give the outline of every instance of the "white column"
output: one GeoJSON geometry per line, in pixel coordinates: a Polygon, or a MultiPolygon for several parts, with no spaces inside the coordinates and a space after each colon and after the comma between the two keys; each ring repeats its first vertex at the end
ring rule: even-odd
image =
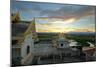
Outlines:
{"type": "Polygon", "coordinates": [[[60,52],[60,58],[62,61],[62,54],[60,52]]]}
{"type": "Polygon", "coordinates": [[[40,58],[42,57],[39,56],[37,61],[38,65],[40,62],[40,58]]]}
{"type": "Polygon", "coordinates": [[[55,64],[55,55],[53,55],[53,60],[55,64]]]}

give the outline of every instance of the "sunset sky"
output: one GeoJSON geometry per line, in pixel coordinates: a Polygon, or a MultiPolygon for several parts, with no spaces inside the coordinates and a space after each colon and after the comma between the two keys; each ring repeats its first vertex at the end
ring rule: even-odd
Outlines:
{"type": "Polygon", "coordinates": [[[36,20],[36,31],[39,32],[95,32],[95,6],[77,5],[65,4],[61,4],[47,3],[31,2],[22,2],[16,1],[18,2],[12,1],[11,8],[11,13],[15,13],[19,11],[20,15],[22,20],[30,21],[34,18],[36,17],[35,22],[36,20]]]}

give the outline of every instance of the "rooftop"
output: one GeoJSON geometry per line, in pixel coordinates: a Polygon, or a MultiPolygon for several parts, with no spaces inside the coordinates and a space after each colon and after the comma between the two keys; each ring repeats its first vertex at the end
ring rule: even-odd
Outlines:
{"type": "MultiPolygon", "coordinates": [[[[29,25],[29,23],[12,23],[12,36],[22,36],[25,32],[27,29],[29,25]]],[[[20,22],[21,22],[21,21],[20,20],[20,22]]]]}

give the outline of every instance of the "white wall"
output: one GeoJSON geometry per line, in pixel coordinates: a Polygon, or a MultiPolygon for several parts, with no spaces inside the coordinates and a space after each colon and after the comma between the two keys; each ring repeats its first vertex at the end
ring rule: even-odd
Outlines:
{"type": "Polygon", "coordinates": [[[23,58],[27,56],[27,46],[31,47],[30,48],[30,52],[32,52],[34,48],[34,42],[32,38],[32,34],[30,34],[26,36],[23,44],[21,47],[21,55],[23,58]]]}
{"type": "Polygon", "coordinates": [[[69,47],[69,43],[66,41],[60,41],[56,44],[60,47],[58,48],[64,48],[69,47]],[[60,45],[63,44],[62,46],[60,45]]]}

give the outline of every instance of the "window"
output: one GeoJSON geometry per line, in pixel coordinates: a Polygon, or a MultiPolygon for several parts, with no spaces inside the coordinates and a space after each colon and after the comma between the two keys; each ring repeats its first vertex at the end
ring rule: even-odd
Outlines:
{"type": "Polygon", "coordinates": [[[27,46],[27,54],[30,52],[30,48],[31,47],[27,46]]]}
{"type": "Polygon", "coordinates": [[[12,40],[12,45],[16,45],[18,42],[18,40],[12,40]]]}
{"type": "Polygon", "coordinates": [[[63,46],[63,44],[60,45],[63,46]]]}

